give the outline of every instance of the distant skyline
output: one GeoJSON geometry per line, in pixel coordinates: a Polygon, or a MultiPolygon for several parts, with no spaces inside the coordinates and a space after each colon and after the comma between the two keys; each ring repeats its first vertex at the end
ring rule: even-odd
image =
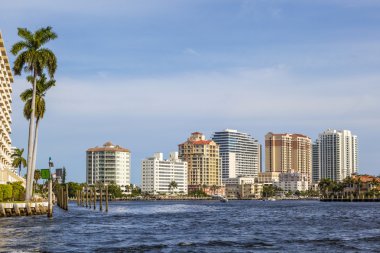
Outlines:
{"type": "MultiPolygon", "coordinates": [[[[359,172],[380,175],[380,165],[377,145],[380,141],[380,99],[380,32],[380,2],[372,0],[265,1],[261,0],[187,0],[75,1],[71,0],[61,1],[38,0],[33,2],[16,0],[1,3],[0,27],[12,66],[15,57],[9,53],[12,44],[18,41],[17,27],[26,27],[33,31],[44,26],[52,26],[59,37],[48,45],[58,56],[57,85],[47,93],[47,112],[41,123],[37,167],[45,169],[50,155],[57,167],[66,166],[69,181],[85,182],[85,152],[89,147],[100,146],[109,141],[132,150],[131,182],[141,184],[141,160],[156,152],[167,153],[178,150],[178,145],[186,140],[191,132],[201,131],[210,139],[212,133],[229,128],[248,133],[263,144],[266,132],[306,134],[314,140],[327,128],[351,130],[359,138],[359,172]]],[[[22,114],[23,105],[18,95],[29,86],[24,77],[16,76],[13,86],[12,145],[26,149],[28,125],[22,114]]]]}

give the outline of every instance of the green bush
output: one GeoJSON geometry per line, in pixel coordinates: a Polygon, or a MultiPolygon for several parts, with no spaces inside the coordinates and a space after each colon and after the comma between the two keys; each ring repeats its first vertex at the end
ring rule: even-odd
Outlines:
{"type": "Polygon", "coordinates": [[[22,187],[22,182],[15,182],[11,183],[7,183],[12,186],[12,199],[15,201],[20,201],[24,200],[25,194],[25,190],[23,186],[22,187]]]}
{"type": "Polygon", "coordinates": [[[0,201],[7,201],[12,199],[12,186],[10,185],[0,185],[0,201]]]}

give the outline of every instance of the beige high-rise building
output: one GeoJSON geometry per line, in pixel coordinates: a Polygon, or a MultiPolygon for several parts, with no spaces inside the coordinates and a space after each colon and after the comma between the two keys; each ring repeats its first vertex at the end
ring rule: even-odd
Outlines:
{"type": "Polygon", "coordinates": [[[269,132],[265,137],[266,170],[268,172],[282,172],[280,173],[296,172],[301,173],[307,176],[309,182],[311,182],[312,164],[312,143],[311,139],[307,136],[300,134],[276,134],[269,132]]]}
{"type": "Polygon", "coordinates": [[[13,83],[13,77],[11,69],[4,44],[3,38],[0,32],[0,90],[1,94],[0,99],[0,112],[1,122],[0,131],[1,135],[0,140],[0,184],[4,184],[8,182],[19,181],[24,182],[24,179],[20,177],[13,171],[12,164],[11,154],[12,154],[10,134],[11,134],[11,111],[12,113],[11,106],[12,101],[11,96],[12,90],[11,83],[13,83]]]}
{"type": "MultiPolygon", "coordinates": [[[[188,182],[189,192],[200,187],[209,188],[213,186],[221,186],[221,161],[219,155],[219,147],[214,141],[210,140],[206,140],[204,134],[197,132],[193,132],[187,141],[179,145],[179,158],[188,163],[188,182]]],[[[208,191],[206,188],[206,192],[208,191]]]]}

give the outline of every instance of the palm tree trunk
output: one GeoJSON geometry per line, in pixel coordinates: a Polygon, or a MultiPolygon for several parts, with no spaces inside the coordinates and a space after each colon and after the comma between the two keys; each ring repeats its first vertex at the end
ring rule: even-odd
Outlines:
{"type": "MultiPolygon", "coordinates": [[[[35,129],[34,142],[33,150],[32,165],[32,176],[34,180],[34,177],[36,166],[37,147],[38,138],[38,134],[39,118],[37,118],[36,121],[35,129]]],[[[34,194],[35,192],[35,187],[34,189],[34,194]]],[[[37,181],[34,183],[37,184],[37,181]]],[[[33,193],[32,196],[34,195],[33,193]]]]}
{"type": "Polygon", "coordinates": [[[35,128],[35,104],[36,96],[37,72],[38,71],[34,70],[34,73],[33,78],[34,76],[33,85],[33,92],[32,99],[31,112],[29,124],[29,128],[28,147],[27,168],[26,192],[25,200],[30,202],[32,193],[33,185],[33,178],[32,173],[33,167],[32,169],[33,151],[34,138],[35,128]]]}

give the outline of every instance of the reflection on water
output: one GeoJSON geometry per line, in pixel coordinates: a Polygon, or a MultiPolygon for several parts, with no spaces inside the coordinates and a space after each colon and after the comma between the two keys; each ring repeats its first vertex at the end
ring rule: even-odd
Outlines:
{"type": "Polygon", "coordinates": [[[63,252],[258,252],[303,252],[307,251],[322,252],[380,252],[380,220],[379,203],[326,203],[315,201],[280,201],[272,202],[250,201],[231,201],[227,203],[221,203],[217,201],[159,201],[141,202],[110,202],[110,213],[102,213],[71,204],[69,213],[56,208],[54,210],[54,218],[50,220],[44,216],[36,217],[20,217],[0,219],[0,252],[28,251],[63,252]]]}

